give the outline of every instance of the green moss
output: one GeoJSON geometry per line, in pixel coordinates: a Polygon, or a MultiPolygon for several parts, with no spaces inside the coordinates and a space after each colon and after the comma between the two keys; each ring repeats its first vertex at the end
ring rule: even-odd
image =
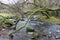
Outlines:
{"type": "Polygon", "coordinates": [[[35,39],[39,37],[39,32],[34,32],[33,35],[34,40],[35,39]]]}
{"type": "Polygon", "coordinates": [[[4,13],[0,13],[0,28],[6,27],[13,25],[14,22],[8,19],[14,17],[15,15],[4,13]],[[8,25],[9,26],[7,26],[7,25],[8,25]]]}
{"type": "Polygon", "coordinates": [[[5,22],[5,23],[12,24],[15,22],[7,19],[5,22]]]}
{"type": "Polygon", "coordinates": [[[6,18],[10,18],[16,15],[5,13],[0,13],[0,15],[6,18]]]}
{"type": "Polygon", "coordinates": [[[60,22],[57,18],[53,17],[51,17],[48,19],[44,21],[49,22],[56,24],[60,24],[60,22]]]}
{"type": "Polygon", "coordinates": [[[39,17],[38,15],[38,20],[44,21],[45,19],[46,21],[46,16],[40,15],[39,17]]]}
{"type": "Polygon", "coordinates": [[[40,16],[38,19],[44,22],[47,22],[55,24],[60,24],[60,21],[56,18],[52,16],[48,19],[46,19],[46,16],[40,16]]]}
{"type": "Polygon", "coordinates": [[[26,30],[28,32],[34,32],[34,29],[29,27],[27,27],[26,30]]]}

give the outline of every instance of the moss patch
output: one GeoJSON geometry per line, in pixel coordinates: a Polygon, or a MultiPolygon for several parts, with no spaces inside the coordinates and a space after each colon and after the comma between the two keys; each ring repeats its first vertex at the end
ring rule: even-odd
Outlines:
{"type": "Polygon", "coordinates": [[[46,16],[40,16],[39,19],[40,20],[42,21],[51,23],[56,24],[60,24],[60,23],[59,19],[56,18],[52,16],[48,19],[46,19],[46,16]]]}
{"type": "Polygon", "coordinates": [[[10,18],[14,16],[16,16],[10,13],[9,14],[7,13],[0,13],[0,15],[6,18],[10,18]]]}

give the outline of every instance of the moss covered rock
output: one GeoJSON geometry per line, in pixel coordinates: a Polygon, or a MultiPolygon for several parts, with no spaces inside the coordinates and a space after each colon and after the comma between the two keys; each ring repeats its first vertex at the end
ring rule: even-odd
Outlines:
{"type": "Polygon", "coordinates": [[[55,24],[60,24],[59,18],[58,20],[57,18],[52,16],[48,19],[47,20],[46,16],[40,16],[39,19],[40,20],[44,22],[47,22],[55,24]]]}

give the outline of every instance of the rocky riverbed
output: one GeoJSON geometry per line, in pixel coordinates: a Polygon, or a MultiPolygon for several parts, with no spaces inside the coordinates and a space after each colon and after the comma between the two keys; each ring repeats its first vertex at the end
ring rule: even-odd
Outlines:
{"type": "MultiPolygon", "coordinates": [[[[47,23],[36,21],[30,21],[27,25],[27,26],[32,28],[38,32],[39,32],[39,37],[35,38],[36,39],[32,38],[33,35],[28,35],[31,34],[33,32],[29,32],[29,34],[26,32],[26,28],[24,28],[16,33],[15,33],[13,38],[11,38],[13,39],[9,38],[8,34],[10,33],[8,32],[13,32],[11,30],[9,31],[7,30],[6,32],[3,28],[3,32],[4,33],[0,32],[1,36],[0,35],[0,40],[60,40],[60,25],[53,24],[47,23]]],[[[19,22],[16,27],[16,29],[20,27],[18,26],[21,26],[26,22],[24,21],[19,21],[19,22]]]]}
{"type": "MultiPolygon", "coordinates": [[[[26,25],[29,27],[31,27],[36,30],[40,33],[38,38],[34,39],[31,38],[33,37],[26,32],[26,28],[24,28],[18,32],[14,35],[13,40],[56,40],[60,40],[60,25],[50,24],[37,21],[31,21],[26,25]]],[[[20,21],[17,26],[16,28],[18,28],[18,26],[20,26],[24,24],[26,22],[22,21],[24,22],[20,21]]]]}

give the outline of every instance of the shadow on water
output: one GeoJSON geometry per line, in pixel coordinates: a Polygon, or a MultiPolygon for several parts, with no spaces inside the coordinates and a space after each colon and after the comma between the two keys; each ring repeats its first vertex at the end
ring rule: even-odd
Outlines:
{"type": "MultiPolygon", "coordinates": [[[[39,38],[36,39],[37,40],[60,40],[60,25],[58,25],[47,23],[42,22],[38,21],[29,21],[27,25],[29,27],[33,28],[35,30],[39,31],[40,35],[39,38]]],[[[30,36],[29,38],[29,36],[26,32],[26,28],[24,28],[22,29],[14,35],[13,40],[32,40],[30,36]]],[[[22,26],[25,22],[26,21],[19,21],[16,27],[16,29],[20,27],[18,26],[22,26]]],[[[35,40],[35,39],[34,39],[34,40],[35,40]]]]}

